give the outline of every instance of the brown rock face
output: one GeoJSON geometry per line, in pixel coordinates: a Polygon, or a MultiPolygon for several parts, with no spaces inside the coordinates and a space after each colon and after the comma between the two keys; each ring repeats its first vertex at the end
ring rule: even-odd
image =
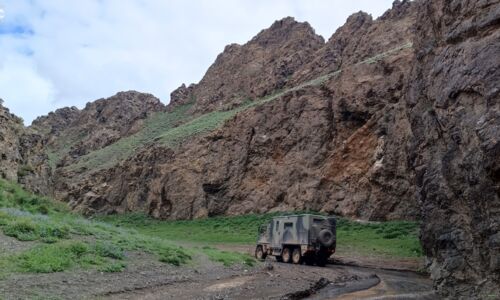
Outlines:
{"type": "Polygon", "coordinates": [[[48,149],[58,149],[54,154],[63,165],[71,164],[79,157],[92,151],[100,149],[121,139],[137,132],[143,125],[144,120],[156,113],[165,110],[164,105],[154,95],[133,91],[120,92],[113,96],[106,99],[99,99],[93,102],[89,102],[82,111],[74,107],[60,109],[46,116],[37,118],[32,125],[33,129],[45,134],[48,149]]]}
{"type": "Polygon", "coordinates": [[[336,31],[323,47],[322,47],[314,54],[313,59],[302,66],[298,71],[294,73],[288,85],[292,86],[303,81],[312,79],[320,75],[330,73],[380,54],[400,46],[406,45],[411,41],[413,24],[414,24],[417,11],[414,3],[407,1],[400,2],[395,0],[392,10],[389,10],[377,20],[373,20],[371,16],[363,12],[359,12],[352,15],[348,18],[345,24],[338,29],[336,31]]]}
{"type": "Polygon", "coordinates": [[[414,138],[409,157],[415,171],[422,210],[422,243],[430,262],[430,269],[436,285],[443,295],[455,299],[459,297],[488,299],[492,295],[498,297],[500,290],[500,100],[499,92],[500,72],[500,5],[498,1],[425,1],[420,4],[415,43],[418,60],[414,67],[410,86],[406,96],[410,123],[414,138]]]}
{"type": "Polygon", "coordinates": [[[2,105],[3,101],[0,98],[0,172],[0,177],[8,180],[17,181],[17,175],[19,163],[22,161],[19,153],[19,141],[18,137],[24,129],[21,119],[10,113],[10,111],[2,105]]]}
{"type": "Polygon", "coordinates": [[[80,156],[94,150],[102,148],[122,138],[130,135],[138,131],[143,124],[144,120],[156,112],[164,110],[164,106],[157,98],[150,94],[141,93],[133,91],[119,93],[107,99],[101,99],[88,103],[71,125],[69,130],[72,132],[66,134],[84,135],[84,138],[80,138],[78,142],[71,147],[70,155],[74,157],[80,156]]]}
{"type": "Polygon", "coordinates": [[[51,190],[50,176],[51,174],[47,162],[47,157],[44,152],[44,138],[38,133],[24,127],[21,119],[10,113],[8,109],[2,106],[2,101],[0,98],[0,178],[23,183],[28,189],[41,194],[49,194],[51,190]]]}
{"type": "Polygon", "coordinates": [[[78,116],[80,112],[77,107],[66,107],[64,108],[58,109],[54,112],[50,112],[47,116],[42,116],[37,118],[33,121],[31,126],[38,131],[42,132],[54,137],[60,135],[61,132],[65,130],[75,121],[78,116]]]}
{"type": "MultiPolygon", "coordinates": [[[[413,174],[408,163],[406,149],[411,133],[401,100],[403,88],[414,60],[413,51],[406,46],[411,37],[399,38],[401,32],[408,32],[416,16],[415,10],[408,4],[397,4],[394,9],[402,12],[388,12],[384,18],[388,24],[360,13],[351,18],[329,41],[345,39],[341,50],[332,59],[345,62],[317,72],[317,77],[327,70],[337,70],[342,66],[342,72],[321,86],[312,86],[287,93],[278,99],[241,113],[226,123],[216,132],[202,138],[196,138],[175,149],[155,145],[145,149],[112,169],[88,173],[83,181],[75,170],[61,170],[57,189],[78,210],[86,213],[107,212],[145,211],[157,217],[179,219],[221,214],[238,214],[279,210],[320,210],[344,215],[369,219],[416,219],[419,212],[413,181],[413,174]],[[359,35],[370,48],[364,50],[355,40],[346,38],[361,29],[365,32],[359,35]],[[377,32],[386,34],[387,44],[380,43],[377,32]],[[385,54],[372,61],[365,61],[370,55],[385,54]],[[395,24],[407,27],[390,31],[395,24]]],[[[223,86],[226,95],[233,94],[240,90],[240,84],[259,87],[261,80],[270,74],[264,73],[249,81],[237,82],[234,74],[247,74],[247,62],[258,56],[276,60],[283,55],[283,48],[303,44],[305,39],[320,44],[310,27],[287,18],[274,24],[244,46],[228,46],[198,85],[188,87],[182,86],[172,93],[173,106],[188,103],[196,93],[219,93],[211,90],[215,82],[235,82],[223,86]]],[[[306,68],[313,62],[311,57],[308,61],[292,60],[293,70],[306,68]]],[[[315,53],[323,55],[332,44],[322,44],[315,53]]],[[[202,105],[201,98],[196,98],[195,107],[202,105]]],[[[212,103],[207,103],[207,110],[213,110],[212,103]]]]}
{"type": "MultiPolygon", "coordinates": [[[[289,17],[276,22],[269,28],[262,31],[245,45],[232,44],[227,46],[207,71],[202,80],[197,84],[189,87],[189,91],[183,92],[184,96],[179,101],[176,93],[173,98],[173,103],[195,101],[194,112],[205,112],[214,110],[234,107],[249,99],[261,97],[274,92],[284,87],[290,77],[299,68],[306,62],[310,61],[317,50],[324,45],[323,37],[317,35],[308,23],[300,23],[289,17]]],[[[181,86],[177,91],[185,91],[186,88],[181,86]]]]}

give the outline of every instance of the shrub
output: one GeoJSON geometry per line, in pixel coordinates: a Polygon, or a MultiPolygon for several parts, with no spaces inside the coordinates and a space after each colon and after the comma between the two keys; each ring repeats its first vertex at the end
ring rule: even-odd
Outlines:
{"type": "Polygon", "coordinates": [[[37,231],[37,225],[29,220],[19,220],[13,222],[6,225],[3,229],[4,234],[8,236],[14,237],[21,241],[31,241],[35,240],[39,238],[37,231]]]}
{"type": "Polygon", "coordinates": [[[177,266],[187,263],[187,261],[191,259],[191,256],[184,251],[184,250],[180,248],[168,247],[170,248],[166,248],[159,251],[159,260],[162,262],[171,264],[177,266]]]}
{"type": "Polygon", "coordinates": [[[25,272],[44,273],[58,272],[66,270],[75,265],[75,260],[89,251],[88,246],[82,242],[71,242],[67,243],[63,243],[37,246],[16,257],[17,263],[21,270],[25,272]]]}
{"type": "Polygon", "coordinates": [[[98,255],[102,257],[105,257],[122,260],[125,257],[123,251],[123,249],[116,245],[111,243],[105,242],[97,242],[95,246],[95,250],[98,255]]]}
{"type": "Polygon", "coordinates": [[[126,264],[122,262],[115,262],[113,263],[104,265],[98,268],[99,271],[104,272],[121,272],[126,268],[126,264]]]}
{"type": "Polygon", "coordinates": [[[70,228],[65,225],[58,225],[49,223],[46,221],[40,220],[20,219],[16,219],[9,222],[3,226],[3,231],[5,235],[9,236],[14,237],[21,241],[32,241],[41,239],[43,241],[48,243],[52,243],[60,239],[65,239],[69,237],[70,228]]]}

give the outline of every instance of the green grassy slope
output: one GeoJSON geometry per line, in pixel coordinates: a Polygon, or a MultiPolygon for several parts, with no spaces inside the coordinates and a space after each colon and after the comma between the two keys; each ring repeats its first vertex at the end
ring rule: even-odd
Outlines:
{"type": "Polygon", "coordinates": [[[227,264],[240,263],[249,264],[254,261],[247,256],[215,250],[208,253],[203,249],[189,249],[181,247],[172,241],[140,233],[130,228],[123,228],[104,222],[88,220],[79,215],[70,212],[64,204],[47,198],[37,196],[27,192],[15,184],[0,179],[0,240],[14,238],[21,242],[22,250],[8,252],[0,242],[0,279],[15,273],[46,273],[85,268],[97,269],[106,272],[117,272],[126,268],[129,259],[127,253],[131,251],[137,251],[149,253],[155,257],[160,262],[176,265],[186,264],[191,260],[192,256],[205,255],[214,260],[227,264]]]}

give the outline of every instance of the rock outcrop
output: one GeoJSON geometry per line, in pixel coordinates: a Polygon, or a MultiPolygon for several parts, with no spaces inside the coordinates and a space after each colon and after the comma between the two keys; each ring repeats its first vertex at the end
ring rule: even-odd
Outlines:
{"type": "Polygon", "coordinates": [[[17,181],[23,184],[29,189],[35,192],[46,195],[51,193],[51,185],[50,180],[51,172],[47,162],[47,156],[44,151],[44,137],[39,133],[24,127],[22,120],[13,114],[6,108],[2,105],[2,101],[0,98],[0,178],[12,181],[17,181]]]}
{"type": "Polygon", "coordinates": [[[0,99],[0,162],[1,160],[0,169],[0,176],[1,178],[13,181],[17,181],[19,164],[21,160],[19,152],[19,141],[18,136],[22,134],[24,128],[22,120],[16,116],[10,113],[9,109],[3,106],[3,100],[0,99]]]}
{"type": "Polygon", "coordinates": [[[159,99],[150,94],[132,91],[118,93],[111,97],[90,102],[81,110],[74,107],[59,109],[49,115],[37,118],[30,128],[44,134],[47,147],[52,156],[57,156],[58,163],[62,166],[72,164],[80,157],[88,153],[105,147],[123,138],[134,134],[144,125],[144,121],[156,113],[164,111],[165,107],[159,99]]]}
{"type": "Polygon", "coordinates": [[[409,158],[416,175],[416,182],[422,210],[421,240],[426,253],[430,260],[430,270],[436,286],[442,295],[453,299],[498,297],[500,290],[500,66],[500,3],[496,1],[425,1],[420,3],[416,31],[415,44],[417,58],[405,98],[408,106],[408,115],[414,137],[409,158]]]}
{"type": "Polygon", "coordinates": [[[265,96],[285,87],[289,78],[305,63],[311,60],[317,50],[324,45],[323,37],[316,35],[310,24],[297,22],[293,18],[289,17],[275,22],[272,26],[264,30],[244,45],[232,44],[225,47],[224,52],[219,55],[199,83],[189,87],[182,86],[176,91],[184,91],[173,95],[173,104],[194,101],[193,111],[198,113],[211,111],[217,109],[227,109],[240,105],[245,101],[265,96]],[[182,93],[183,97],[179,97],[182,93]]]}

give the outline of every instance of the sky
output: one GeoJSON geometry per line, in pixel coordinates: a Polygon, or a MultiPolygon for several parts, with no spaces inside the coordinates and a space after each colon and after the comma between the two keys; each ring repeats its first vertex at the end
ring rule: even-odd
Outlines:
{"type": "Polygon", "coordinates": [[[261,30],[268,27],[276,20],[292,15],[296,20],[309,22],[317,33],[328,39],[350,14],[362,10],[376,18],[392,6],[392,0],[201,0],[81,0],[77,1],[59,0],[0,0],[0,97],[11,111],[24,119],[27,126],[36,117],[65,106],[76,106],[82,109],[87,102],[115,95],[118,91],[131,90],[152,93],[164,103],[169,103],[170,92],[183,83],[197,83],[227,44],[234,43],[244,44],[261,30]]]}

